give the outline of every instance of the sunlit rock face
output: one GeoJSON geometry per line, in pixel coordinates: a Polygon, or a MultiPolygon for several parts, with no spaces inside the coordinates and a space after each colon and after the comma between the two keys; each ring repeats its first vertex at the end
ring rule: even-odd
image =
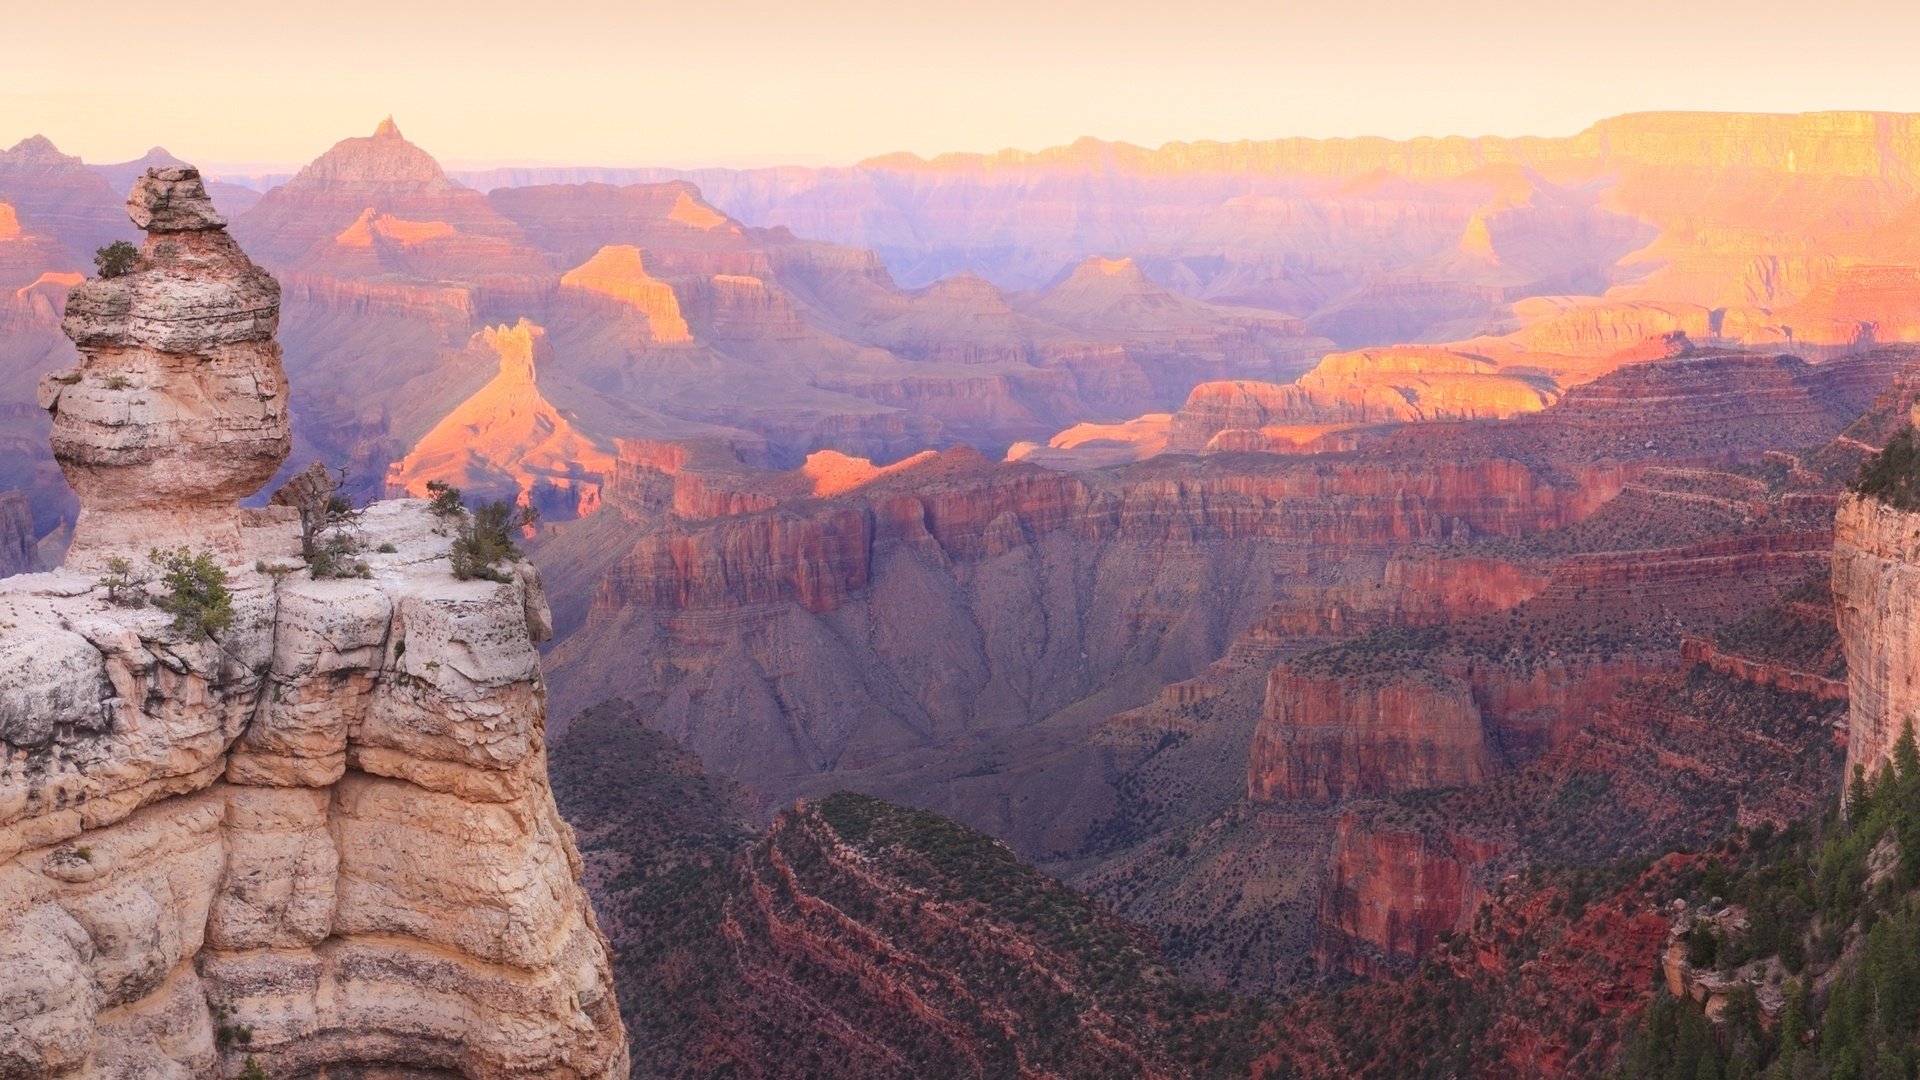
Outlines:
{"type": "Polygon", "coordinates": [[[598,508],[603,483],[614,467],[614,457],[581,433],[545,399],[536,383],[537,367],[547,359],[546,331],[524,320],[512,326],[490,327],[475,335],[470,349],[498,358],[499,373],[421,438],[407,456],[390,467],[387,479],[389,494],[426,497],[429,482],[444,482],[485,499],[522,500],[538,507],[548,520],[578,517],[598,508]]]}
{"type": "Polygon", "coordinates": [[[1038,288],[1089,254],[1132,253],[1155,280],[1206,300],[1286,310],[1347,348],[1396,342],[1460,340],[1527,327],[1543,313],[1514,302],[1575,296],[1595,317],[1544,329],[1541,343],[1599,354],[1632,344],[1649,304],[1666,310],[1668,329],[1714,325],[1745,344],[1844,345],[1914,339],[1913,296],[1871,286],[1920,265],[1910,208],[1920,185],[1920,120],[1911,114],[1834,112],[1793,115],[1670,112],[1619,115],[1563,138],[1351,138],[1173,142],[1155,149],[1091,139],[1033,152],[883,156],[843,168],[652,173],[696,179],[709,200],[739,220],[880,250],[903,283],[918,285],[966,269],[1006,287],[1038,288]]]}
{"type": "Polygon", "coordinates": [[[451,531],[418,501],[377,503],[360,520],[365,575],[318,581],[301,565],[299,527],[292,508],[240,511],[232,500],[258,487],[286,453],[285,391],[272,334],[277,288],[225,235],[191,168],[152,170],[136,186],[129,210],[150,237],[142,270],[79,287],[66,326],[86,357],[80,369],[48,381],[59,455],[84,500],[74,554],[62,570],[0,581],[0,1043],[0,1076],[22,1080],[233,1076],[252,1057],[273,1077],[617,1078],[627,1075],[627,1053],[602,938],[578,881],[580,860],[546,785],[545,685],[534,643],[551,634],[546,601],[531,565],[505,564],[498,580],[455,580],[447,560],[451,531]],[[123,585],[118,603],[97,575],[101,561],[118,553],[143,569],[148,545],[212,550],[231,590],[231,623],[203,635],[146,602],[160,585],[123,585]]]}
{"type": "Polygon", "coordinates": [[[279,314],[279,287],[272,277],[254,265],[227,234],[195,169],[175,167],[147,172],[127,199],[129,216],[147,235],[136,269],[118,277],[87,280],[68,294],[63,329],[82,353],[79,366],[43,378],[40,403],[54,417],[53,451],[82,504],[70,556],[77,567],[96,566],[111,556],[137,554],[191,537],[229,551],[239,546],[236,500],[256,492],[276,471],[290,449],[286,383],[274,334],[279,314]]]}

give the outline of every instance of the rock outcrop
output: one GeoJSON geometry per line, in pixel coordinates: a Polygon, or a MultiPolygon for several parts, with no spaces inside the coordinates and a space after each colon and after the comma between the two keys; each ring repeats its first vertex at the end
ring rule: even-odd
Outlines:
{"type": "Polygon", "coordinates": [[[1481,782],[1498,769],[1470,683],[1447,675],[1420,669],[1349,679],[1308,675],[1280,667],[1269,679],[1265,712],[1250,753],[1249,794],[1254,799],[1302,799],[1331,802],[1363,794],[1386,794],[1420,788],[1461,786],[1481,782]]]}
{"type": "Polygon", "coordinates": [[[550,627],[538,578],[525,563],[505,567],[500,580],[457,581],[448,568],[446,529],[418,501],[376,504],[360,520],[366,576],[315,580],[299,562],[299,526],[290,509],[241,511],[232,504],[269,476],[286,452],[285,392],[272,339],[274,285],[222,233],[191,169],[149,171],[131,199],[135,222],[150,230],[146,269],[84,288],[67,324],[88,354],[79,381],[53,381],[61,458],[85,498],[81,549],[64,569],[0,582],[0,926],[0,1075],[24,1078],[168,1078],[231,1075],[252,1057],[272,1076],[624,1077],[628,1061],[604,942],[577,881],[582,866],[547,786],[544,751],[545,688],[534,644],[550,627]],[[159,585],[102,585],[90,570],[103,557],[161,543],[210,550],[226,576],[231,619],[205,633],[142,601],[159,585]]]}
{"type": "Polygon", "coordinates": [[[474,496],[535,505],[547,519],[568,519],[591,513],[598,505],[602,485],[615,460],[586,437],[542,395],[537,382],[539,367],[547,361],[546,330],[523,319],[514,325],[485,328],[473,338],[468,351],[486,358],[497,358],[499,373],[420,438],[411,452],[388,468],[387,487],[391,495],[425,497],[428,482],[446,482],[474,496]]]}
{"type": "Polygon", "coordinates": [[[139,554],[191,539],[229,553],[240,548],[237,500],[257,490],[272,476],[291,448],[286,382],[275,337],[279,308],[278,283],[249,260],[225,230],[226,221],[213,208],[196,169],[176,167],[147,172],[127,199],[130,218],[148,234],[136,269],[121,276],[88,280],[68,294],[64,329],[82,354],[80,366],[43,377],[39,403],[53,416],[53,451],[81,503],[69,559],[74,568],[98,568],[109,557],[139,554]]]}
{"type": "Polygon", "coordinates": [[[1843,500],[1837,514],[1833,553],[1832,585],[1840,633],[1846,652],[1851,706],[1848,717],[1847,776],[1858,766],[1875,775],[1888,761],[1906,723],[1920,724],[1920,621],[1915,618],[1920,602],[1920,514],[1902,511],[1870,496],[1853,495],[1843,500]]]}
{"type": "Polygon", "coordinates": [[[24,572],[34,568],[36,560],[36,547],[30,510],[26,496],[17,492],[0,492],[0,577],[24,572]]]}

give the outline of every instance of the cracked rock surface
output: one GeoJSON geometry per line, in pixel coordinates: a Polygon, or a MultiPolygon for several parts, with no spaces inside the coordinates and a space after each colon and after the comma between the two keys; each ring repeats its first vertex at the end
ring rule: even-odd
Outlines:
{"type": "Polygon", "coordinates": [[[612,991],[607,944],[579,885],[580,858],[548,788],[544,747],[546,693],[535,645],[551,623],[534,568],[519,562],[499,582],[452,577],[449,528],[417,500],[375,504],[359,520],[368,577],[314,580],[301,562],[297,510],[235,506],[270,477],[287,452],[284,383],[272,334],[279,290],[226,236],[192,169],[150,170],[129,199],[133,219],[149,231],[143,270],[76,289],[66,323],[85,360],[45,383],[59,457],[84,505],[72,555],[62,570],[0,579],[0,1079],[168,1080],[235,1075],[251,1056],[273,1077],[623,1078],[629,1053],[612,991]],[[99,577],[106,560],[173,544],[213,552],[228,574],[234,619],[211,638],[180,629],[157,608],[113,603],[99,577]]]}
{"type": "MultiPolygon", "coordinates": [[[[93,577],[68,570],[0,580],[0,927],[0,1077],[196,1077],[230,1074],[249,1052],[275,1077],[306,1077],[341,1065],[379,1065],[403,1076],[623,1077],[627,1052],[611,988],[606,945],[577,881],[578,855],[548,789],[543,742],[546,697],[530,629],[545,624],[545,602],[529,564],[504,583],[454,580],[445,556],[450,541],[421,501],[394,501],[369,508],[365,534],[372,578],[328,580],[229,566],[236,619],[216,640],[191,638],[156,609],[114,607],[93,577]],[[252,1032],[245,1047],[216,1037],[222,1024],[252,1032]]],[[[298,565],[296,525],[262,511],[241,532],[268,569],[298,565]]]]}

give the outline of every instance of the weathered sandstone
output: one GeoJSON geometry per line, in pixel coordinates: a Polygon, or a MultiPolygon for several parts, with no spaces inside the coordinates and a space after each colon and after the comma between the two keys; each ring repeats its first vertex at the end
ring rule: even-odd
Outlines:
{"type": "Polygon", "coordinates": [[[581,863],[547,786],[544,753],[545,688],[534,643],[551,632],[544,597],[530,565],[512,564],[502,581],[456,581],[447,565],[448,529],[416,501],[376,504],[360,520],[368,576],[317,581],[306,572],[291,510],[237,510],[286,454],[285,392],[272,335],[275,287],[222,233],[191,168],[150,171],[136,187],[130,212],[150,233],[146,269],[80,289],[67,325],[88,355],[82,378],[122,372],[132,388],[53,380],[60,456],[86,501],[75,559],[56,573],[17,575],[0,583],[0,926],[0,1075],[23,1078],[186,1078],[232,1074],[251,1056],[272,1076],[624,1077],[626,1044],[613,997],[606,945],[577,881],[581,863]],[[203,636],[154,607],[117,605],[92,571],[111,553],[130,557],[161,543],[212,549],[232,589],[232,624],[203,636]]]}
{"type": "Polygon", "coordinates": [[[1905,724],[1920,723],[1920,623],[1913,614],[1920,609],[1920,515],[1901,511],[1870,497],[1850,496],[1842,501],[1836,518],[1832,584],[1839,628],[1846,651],[1851,703],[1848,722],[1847,773],[1862,766],[1872,775],[1887,763],[1905,724]]]}
{"type": "Polygon", "coordinates": [[[1317,677],[1276,669],[1268,684],[1266,711],[1250,754],[1249,795],[1256,799],[1286,798],[1334,801],[1362,794],[1383,794],[1419,788],[1459,786],[1481,782],[1498,768],[1488,745],[1481,712],[1468,683],[1432,671],[1414,670],[1358,679],[1317,677]]]}
{"type": "Polygon", "coordinates": [[[136,271],[118,277],[86,281],[68,295],[63,329],[82,353],[80,366],[43,377],[39,403],[54,417],[53,452],[82,503],[70,555],[77,568],[97,567],[114,555],[136,555],[192,537],[229,553],[240,546],[236,501],[267,482],[289,451],[291,436],[286,416],[287,387],[274,334],[279,312],[279,285],[249,260],[227,233],[194,169],[176,167],[147,173],[128,197],[128,216],[148,233],[136,271]]]}

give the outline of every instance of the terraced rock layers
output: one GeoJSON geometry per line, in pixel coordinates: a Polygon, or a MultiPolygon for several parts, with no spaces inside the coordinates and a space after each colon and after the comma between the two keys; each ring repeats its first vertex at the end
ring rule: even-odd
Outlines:
{"type": "Polygon", "coordinates": [[[236,1074],[252,1058],[272,1077],[611,1078],[627,1074],[626,1039],[615,1004],[606,943],[578,883],[581,862],[548,788],[544,754],[545,686],[534,644],[551,632],[545,599],[530,565],[502,566],[500,580],[455,580],[446,561],[450,531],[418,502],[379,503],[361,519],[366,576],[316,581],[301,564],[293,509],[239,510],[233,501],[258,487],[286,455],[285,389],[272,336],[277,287],[225,237],[192,169],[150,170],[134,189],[133,219],[149,231],[145,269],[80,288],[66,324],[87,357],[74,380],[52,379],[56,451],[84,500],[76,557],[62,570],[0,582],[0,1053],[0,1077],[172,1080],[236,1074]],[[214,550],[231,592],[231,622],[203,634],[146,603],[162,590],[132,582],[110,592],[91,570],[105,557],[162,542],[214,550]]]}

